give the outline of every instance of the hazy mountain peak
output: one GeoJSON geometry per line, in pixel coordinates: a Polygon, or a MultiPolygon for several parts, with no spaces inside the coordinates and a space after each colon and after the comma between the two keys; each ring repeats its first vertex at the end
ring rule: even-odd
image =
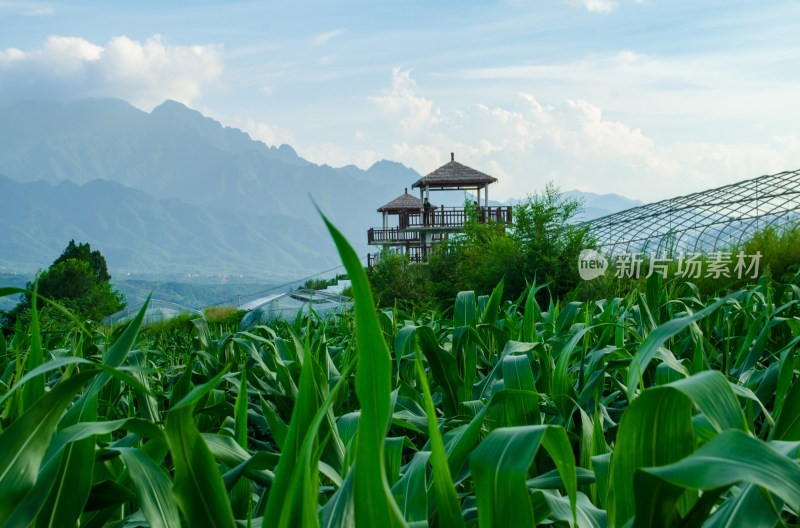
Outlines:
{"type": "Polygon", "coordinates": [[[168,99],[162,103],[154,108],[151,113],[173,112],[180,111],[188,111],[193,113],[200,114],[201,113],[191,109],[184,104],[174,100],[168,99]]]}
{"type": "Polygon", "coordinates": [[[294,148],[287,144],[282,144],[278,147],[277,151],[285,155],[289,155],[290,154],[296,157],[299,157],[296,152],[294,148]]]}

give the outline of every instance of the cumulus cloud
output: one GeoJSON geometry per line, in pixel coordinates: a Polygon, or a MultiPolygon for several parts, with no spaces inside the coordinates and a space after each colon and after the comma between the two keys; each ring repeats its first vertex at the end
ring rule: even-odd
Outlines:
{"type": "Polygon", "coordinates": [[[201,96],[204,87],[217,82],[223,70],[221,51],[217,45],[174,46],[165,42],[157,35],[141,42],[122,36],[113,38],[102,46],[77,37],[50,36],[39,49],[28,51],[11,48],[0,50],[0,100],[11,101],[22,98],[66,99],[84,97],[112,97],[124,99],[145,110],[149,110],[167,99],[173,99],[190,105],[201,96]]]}
{"type": "Polygon", "coordinates": [[[370,97],[369,100],[378,106],[378,107],[386,117],[396,122],[398,127],[405,133],[412,133],[420,130],[425,127],[439,123],[440,119],[439,110],[434,108],[432,101],[415,95],[413,90],[416,83],[410,76],[411,70],[402,71],[400,67],[394,67],[392,76],[393,80],[391,91],[385,92],[383,96],[370,97]]]}
{"type": "Polygon", "coordinates": [[[660,143],[641,129],[605,116],[601,108],[587,100],[566,99],[543,103],[533,93],[519,93],[514,100],[503,106],[473,105],[466,108],[444,109],[431,100],[417,94],[410,72],[394,68],[391,91],[370,99],[396,127],[391,145],[386,147],[385,155],[412,167],[424,174],[446,162],[454,150],[457,160],[500,178],[492,196],[498,199],[519,198],[543,188],[550,179],[565,190],[578,188],[602,194],[612,192],[644,200],[655,200],[697,191],[743,179],[792,167],[800,152],[800,145],[795,135],[776,137],[764,144],[660,143]]]}

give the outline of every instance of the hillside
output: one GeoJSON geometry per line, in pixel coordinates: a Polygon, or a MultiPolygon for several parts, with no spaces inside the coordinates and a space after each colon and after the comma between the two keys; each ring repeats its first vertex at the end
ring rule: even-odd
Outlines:
{"type": "Polygon", "coordinates": [[[66,181],[53,185],[45,182],[19,183],[0,175],[0,190],[4,203],[0,211],[0,270],[23,271],[45,267],[57,257],[67,241],[74,238],[101,249],[114,275],[135,274],[225,275],[240,273],[283,278],[337,264],[332,255],[332,244],[315,224],[283,215],[247,214],[215,207],[191,205],[175,199],[157,200],[148,194],[110,181],[97,180],[81,185],[66,181]]]}
{"type": "MultiPolygon", "coordinates": [[[[342,230],[360,254],[367,254],[366,230],[380,221],[375,209],[402,193],[421,175],[399,163],[383,160],[364,170],[352,165],[338,168],[314,164],[302,158],[289,146],[270,147],[237,129],[227,127],[179,103],[168,100],[148,114],[120,100],[94,99],[66,103],[22,102],[0,109],[0,175],[0,193],[4,205],[0,212],[0,271],[32,271],[50,264],[71,238],[90,243],[105,254],[113,275],[120,277],[135,274],[185,276],[196,274],[213,276],[242,274],[271,280],[310,274],[339,264],[315,207],[314,202],[342,230]]],[[[608,214],[635,202],[613,195],[588,196],[586,218],[608,214]]],[[[464,199],[456,193],[439,193],[433,202],[455,205],[464,199]]]]}

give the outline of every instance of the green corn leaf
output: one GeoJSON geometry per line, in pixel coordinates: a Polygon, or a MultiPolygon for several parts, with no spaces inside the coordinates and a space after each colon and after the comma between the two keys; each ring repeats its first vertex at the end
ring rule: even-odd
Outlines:
{"type": "Polygon", "coordinates": [[[218,462],[234,468],[225,475],[224,480],[226,489],[231,488],[239,478],[245,475],[249,478],[265,486],[272,486],[274,479],[274,473],[270,470],[276,467],[279,455],[265,451],[258,451],[252,456],[237,443],[232,437],[209,433],[200,433],[203,439],[218,462]]]}
{"type": "Polygon", "coordinates": [[[321,526],[324,528],[353,528],[356,524],[355,515],[353,485],[353,472],[352,470],[347,473],[342,485],[325,505],[323,509],[321,526]]]}
{"type": "Polygon", "coordinates": [[[570,411],[569,411],[577,397],[568,373],[571,358],[579,341],[586,333],[591,331],[594,327],[585,327],[576,332],[567,342],[560,352],[553,375],[552,388],[552,395],[563,419],[568,420],[570,411]]]}
{"type": "Polygon", "coordinates": [[[634,474],[638,468],[665,465],[679,460],[693,451],[694,437],[691,417],[692,403],[690,398],[675,389],[660,387],[646,390],[629,405],[622,416],[617,433],[615,449],[612,458],[607,493],[607,507],[609,527],[621,527],[635,515],[634,474]]]}
{"type": "Polygon", "coordinates": [[[741,487],[740,491],[727,498],[701,525],[705,528],[737,528],[742,525],[751,528],[773,528],[776,524],[776,511],[780,511],[783,501],[776,497],[767,493],[758,486],[752,484],[748,484],[741,487]]]}
{"type": "Polygon", "coordinates": [[[491,390],[492,386],[500,377],[502,373],[502,361],[506,356],[523,353],[533,349],[537,345],[533,343],[527,343],[517,342],[509,340],[505,344],[504,348],[500,354],[498,360],[487,375],[475,385],[473,392],[474,399],[488,399],[491,395],[491,390]]]}
{"type": "Polygon", "coordinates": [[[118,449],[122,459],[129,470],[129,475],[136,491],[139,506],[143,512],[151,528],[180,528],[179,512],[171,491],[171,483],[169,477],[141,450],[128,448],[118,449]]]}
{"type": "MultiPolygon", "coordinates": [[[[121,335],[115,341],[103,356],[102,363],[113,368],[117,368],[123,363],[132,347],[142,323],[148,305],[150,300],[149,296],[136,316],[121,335]]],[[[111,377],[110,373],[103,371],[95,377],[89,387],[81,396],[80,400],[68,410],[64,418],[64,425],[71,425],[78,422],[86,406],[91,404],[94,398],[111,377]]],[[[137,380],[136,385],[141,385],[137,380]]]]}
{"type": "Polygon", "coordinates": [[[456,360],[450,353],[439,346],[438,341],[431,327],[424,326],[417,329],[420,348],[426,359],[434,379],[442,388],[444,392],[443,409],[447,416],[455,415],[458,409],[459,397],[459,391],[464,383],[459,373],[456,360]]]}
{"type": "MultiPolygon", "coordinates": [[[[151,422],[159,422],[160,420],[157,399],[150,393],[136,390],[136,398],[143,418],[151,422]]],[[[129,353],[130,363],[144,369],[146,365],[146,359],[143,351],[137,350],[129,353]]],[[[133,375],[143,386],[149,389],[149,383],[146,374],[140,370],[136,370],[133,375]]]]}
{"type": "Polygon", "coordinates": [[[359,357],[355,383],[358,400],[361,405],[354,471],[355,516],[357,526],[389,528],[395,526],[404,526],[405,522],[392,496],[385,474],[384,465],[383,444],[390,418],[391,368],[391,359],[376,317],[372,296],[366,274],[356,254],[343,236],[323,215],[323,219],[335,243],[352,284],[355,305],[356,335],[359,357]]]}
{"type": "MultiPolygon", "coordinates": [[[[42,511],[37,517],[36,524],[37,528],[61,527],[68,528],[75,526],[78,522],[91,490],[95,460],[95,437],[90,435],[80,440],[74,441],[66,445],[64,451],[60,456],[60,466],[50,494],[42,507],[42,511]]],[[[81,421],[93,422],[97,417],[97,396],[89,399],[80,417],[81,421]]]]}
{"type": "Polygon", "coordinates": [[[216,463],[207,445],[202,438],[192,417],[192,405],[188,403],[168,411],[166,424],[166,431],[174,467],[173,493],[178,504],[189,524],[193,526],[224,527],[234,528],[235,524],[233,515],[224,485],[216,463]]]}
{"type": "Polygon", "coordinates": [[[474,291],[462,291],[457,294],[456,297],[454,312],[454,327],[474,325],[477,319],[476,309],[477,311],[476,299],[474,291]]]}
{"type": "Polygon", "coordinates": [[[470,459],[478,510],[479,525],[483,527],[534,526],[536,521],[526,482],[528,470],[540,446],[545,448],[556,466],[567,490],[574,522],[576,515],[576,501],[577,491],[576,468],[569,442],[563,427],[538,425],[494,429],[473,453],[470,459]]]}
{"type": "MultiPolygon", "coordinates": [[[[514,389],[536,394],[535,382],[529,359],[526,355],[520,355],[514,356],[510,355],[503,358],[502,363],[504,389],[514,389]]],[[[541,425],[541,416],[539,410],[539,400],[536,396],[519,394],[521,395],[510,397],[505,403],[507,426],[528,425],[541,425]]]]}
{"type": "Polygon", "coordinates": [[[427,477],[426,468],[431,455],[431,451],[423,451],[415,453],[402,476],[392,488],[392,492],[404,517],[409,523],[422,522],[427,522],[428,515],[427,477]]]}
{"type": "Polygon", "coordinates": [[[0,498],[0,522],[5,522],[9,517],[20,501],[33,486],[36,481],[39,470],[54,431],[65,409],[82,386],[98,372],[86,372],[71,377],[58,383],[55,388],[41,398],[3,432],[0,436],[0,498]]]}
{"type": "Polygon", "coordinates": [[[741,296],[741,292],[734,292],[720,299],[714,303],[690,316],[671,320],[661,325],[649,334],[638,350],[631,363],[627,386],[628,400],[633,399],[642,374],[646,369],[650,362],[655,356],[658,350],[669,339],[694,323],[710,314],[728,302],[737,299],[741,296]]]}
{"type": "Polygon", "coordinates": [[[262,413],[268,425],[270,433],[278,448],[282,450],[289,428],[272,407],[259,395],[261,404],[262,413]]]}
{"type": "Polygon", "coordinates": [[[402,461],[402,454],[404,445],[406,441],[406,437],[387,437],[384,443],[385,453],[385,460],[388,483],[393,486],[399,480],[402,461]]]}
{"type": "Polygon", "coordinates": [[[770,436],[770,439],[775,440],[795,441],[800,440],[800,379],[796,379],[790,387],[782,403],[780,413],[770,436]]]}
{"type": "Polygon", "coordinates": [[[537,336],[536,329],[536,321],[537,313],[540,311],[535,296],[544,285],[541,285],[537,287],[535,281],[530,287],[525,301],[524,312],[522,341],[527,342],[534,342],[537,336]]]}
{"type": "Polygon", "coordinates": [[[474,447],[478,441],[480,433],[489,405],[482,405],[480,410],[472,419],[469,424],[459,427],[448,432],[443,439],[445,446],[445,450],[451,475],[458,475],[460,471],[468,459],[474,447]]]}
{"type": "Polygon", "coordinates": [[[665,386],[677,389],[693,400],[694,403],[708,419],[712,426],[719,432],[730,429],[748,430],[744,415],[731,386],[719,371],[704,371],[693,376],[673,382],[665,386]]]}
{"type": "Polygon", "coordinates": [[[489,298],[485,308],[482,312],[481,321],[482,324],[490,324],[497,321],[504,285],[504,279],[503,277],[493,290],[489,298]]]}
{"type": "Polygon", "coordinates": [[[444,525],[456,528],[464,525],[459,502],[448,464],[436,417],[436,413],[420,354],[417,351],[416,362],[417,376],[422,389],[428,425],[429,439],[432,454],[430,459],[433,470],[433,489],[438,512],[438,517],[444,525]]]}
{"type": "Polygon", "coordinates": [[[22,388],[33,379],[40,375],[57,370],[70,365],[84,365],[99,369],[110,376],[123,382],[140,391],[143,391],[148,394],[152,394],[152,392],[134,377],[120,370],[101,363],[97,363],[80,357],[63,357],[51,360],[24,375],[0,398],[0,405],[6,402],[14,393],[22,388]]]}
{"type": "MultiPolygon", "coordinates": [[[[44,360],[42,352],[42,343],[39,325],[37,304],[38,302],[38,277],[34,286],[34,293],[32,297],[31,304],[30,341],[29,351],[26,358],[26,370],[30,371],[35,369],[43,364],[44,360]]],[[[45,377],[41,375],[36,377],[23,389],[22,398],[22,403],[23,409],[26,409],[43,396],[45,389],[45,377]]]]}
{"type": "Polygon", "coordinates": [[[588,498],[587,496],[579,492],[577,495],[575,513],[574,517],[570,507],[569,498],[561,496],[556,493],[544,493],[543,495],[554,519],[570,523],[576,518],[576,526],[583,528],[606,528],[606,512],[595,507],[588,498]]]}
{"type": "Polygon", "coordinates": [[[294,406],[288,432],[284,442],[280,460],[275,472],[275,481],[269,492],[268,500],[264,517],[267,522],[276,526],[283,519],[296,525],[303,523],[300,499],[302,490],[292,489],[290,485],[298,468],[302,470],[301,449],[315,415],[319,408],[317,396],[317,386],[313,371],[313,359],[311,354],[307,354],[302,366],[297,399],[294,406]]]}
{"type": "MultiPolygon", "coordinates": [[[[673,519],[676,515],[663,515],[675,511],[675,506],[684,489],[699,490],[709,490],[728,487],[739,482],[752,483],[770,491],[791,505],[800,504],[800,468],[795,461],[776,451],[766,443],[737,430],[729,430],[720,434],[689,456],[675,463],[659,467],[645,468],[636,474],[637,500],[636,509],[637,525],[653,527],[656,519],[673,519]]],[[[745,510],[736,521],[748,526],[745,510]]],[[[672,525],[664,522],[664,526],[672,525]]]]}
{"type": "MultiPolygon", "coordinates": [[[[248,444],[247,434],[248,432],[248,422],[247,418],[248,410],[248,394],[246,374],[246,368],[242,368],[238,392],[234,407],[235,435],[237,443],[246,451],[248,444]]],[[[246,518],[249,512],[251,496],[251,489],[250,482],[246,480],[240,480],[236,485],[232,493],[231,502],[235,518],[246,518]]]]}

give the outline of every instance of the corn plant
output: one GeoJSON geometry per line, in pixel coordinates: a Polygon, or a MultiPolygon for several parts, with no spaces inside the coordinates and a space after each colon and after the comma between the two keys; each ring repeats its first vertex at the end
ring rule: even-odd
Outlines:
{"type": "MultiPolygon", "coordinates": [[[[800,502],[800,384],[796,376],[800,321],[798,280],[784,285],[765,277],[755,286],[707,299],[689,285],[663,282],[658,274],[623,298],[539,305],[536,295],[545,285],[532,284],[516,302],[502,302],[502,280],[488,297],[460,291],[452,308],[418,313],[375,309],[366,276],[353,250],[334,226],[327,224],[353,285],[354,310],[321,319],[314,312],[290,322],[241,330],[196,319],[185,329],[140,332],[145,309],[127,326],[112,332],[74,319],[64,328],[41,328],[34,303],[30,327],[17,326],[0,344],[0,523],[4,526],[124,527],[233,526],[383,527],[396,526],[750,526],[797,525],[800,502]]],[[[20,289],[0,288],[0,295],[18,294],[20,289]]]]}

